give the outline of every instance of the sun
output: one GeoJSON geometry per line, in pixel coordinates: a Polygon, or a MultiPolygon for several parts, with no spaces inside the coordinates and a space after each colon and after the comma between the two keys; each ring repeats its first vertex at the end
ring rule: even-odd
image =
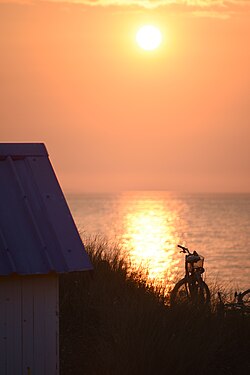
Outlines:
{"type": "Polygon", "coordinates": [[[152,25],[143,25],[138,31],[136,35],[136,40],[140,48],[141,48],[148,51],[154,50],[159,47],[162,41],[162,35],[160,29],[152,25]]]}

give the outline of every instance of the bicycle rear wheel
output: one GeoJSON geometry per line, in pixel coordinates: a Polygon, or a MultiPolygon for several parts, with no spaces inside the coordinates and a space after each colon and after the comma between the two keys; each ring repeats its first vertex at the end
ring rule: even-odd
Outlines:
{"type": "Polygon", "coordinates": [[[250,311],[250,289],[249,289],[245,291],[241,294],[241,297],[243,304],[245,308],[250,311]]]}
{"type": "Polygon", "coordinates": [[[194,284],[190,283],[189,278],[184,278],[178,282],[173,289],[171,293],[170,300],[170,304],[173,308],[173,306],[186,304],[193,305],[208,305],[210,302],[210,292],[208,286],[202,279],[199,283],[197,280],[194,284]]]}

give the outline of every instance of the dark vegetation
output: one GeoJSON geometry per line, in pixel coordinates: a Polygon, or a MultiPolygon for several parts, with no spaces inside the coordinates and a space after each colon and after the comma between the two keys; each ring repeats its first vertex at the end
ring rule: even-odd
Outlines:
{"type": "Polygon", "coordinates": [[[164,290],[146,283],[140,271],[128,274],[128,266],[119,255],[119,251],[115,251],[105,241],[95,240],[85,246],[94,266],[94,272],[89,272],[65,274],[60,276],[60,374],[65,375],[141,375],[166,375],[197,375],[236,374],[246,375],[250,374],[250,317],[238,313],[226,316],[217,314],[214,303],[211,310],[179,307],[175,309],[168,308],[168,297],[164,297],[164,290]]]}

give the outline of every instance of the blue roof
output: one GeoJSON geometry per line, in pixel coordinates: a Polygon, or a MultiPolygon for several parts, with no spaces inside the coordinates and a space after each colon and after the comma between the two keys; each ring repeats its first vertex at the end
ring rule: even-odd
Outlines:
{"type": "Polygon", "coordinates": [[[0,143],[0,275],[8,275],[14,273],[27,275],[38,274],[46,274],[50,272],[60,273],[93,269],[74,222],[71,214],[48,157],[47,151],[44,144],[40,143],[0,143]]]}

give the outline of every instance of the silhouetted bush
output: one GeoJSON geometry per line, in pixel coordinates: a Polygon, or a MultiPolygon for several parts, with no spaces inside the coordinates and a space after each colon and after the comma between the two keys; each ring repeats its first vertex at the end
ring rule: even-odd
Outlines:
{"type": "Polygon", "coordinates": [[[237,314],[230,316],[217,315],[213,305],[211,311],[199,309],[179,307],[175,309],[170,309],[164,289],[146,283],[142,270],[130,272],[130,267],[120,255],[119,249],[103,240],[95,239],[85,245],[94,267],[94,271],[88,272],[64,274],[60,276],[60,370],[62,375],[141,375],[183,375],[209,375],[224,374],[231,375],[235,374],[248,375],[250,371],[250,317],[237,314]]]}

